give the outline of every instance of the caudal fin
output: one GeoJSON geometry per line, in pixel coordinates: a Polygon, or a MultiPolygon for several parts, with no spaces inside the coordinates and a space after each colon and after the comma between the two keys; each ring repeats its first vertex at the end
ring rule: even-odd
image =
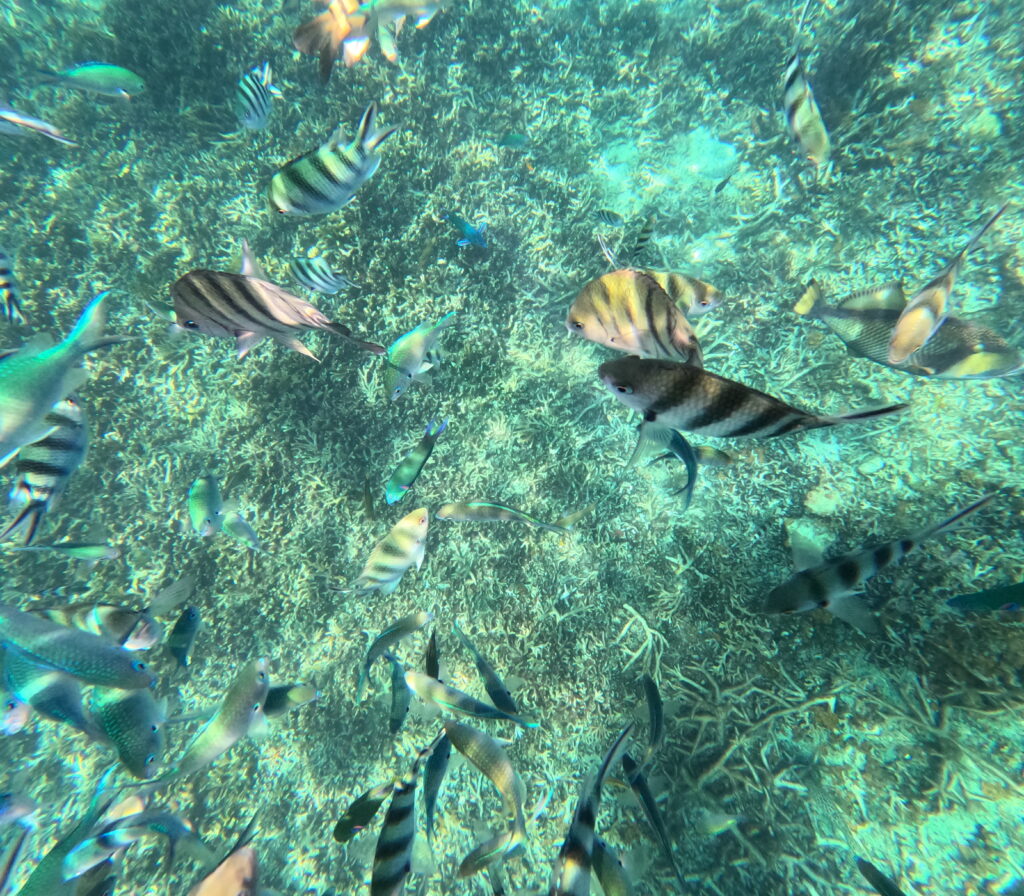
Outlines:
{"type": "Polygon", "coordinates": [[[392,127],[382,130],[377,129],[376,122],[378,107],[376,102],[372,102],[364,112],[359,125],[355,144],[360,147],[362,151],[368,155],[373,154],[385,140],[397,131],[397,127],[392,127]]]}
{"type": "Polygon", "coordinates": [[[995,493],[985,496],[977,501],[959,511],[949,518],[926,530],[919,535],[917,540],[942,534],[952,529],[969,516],[987,506],[995,497],[995,493]]]}
{"type": "Polygon", "coordinates": [[[62,347],[80,356],[101,348],[127,341],[128,337],[116,336],[105,336],[103,332],[106,322],[106,301],[110,291],[103,291],[92,300],[82,313],[72,331],[62,343],[62,347]]]}
{"type": "Polygon", "coordinates": [[[812,279],[807,285],[798,302],[794,305],[793,310],[795,313],[806,316],[816,316],[816,309],[823,297],[823,291],[820,285],[816,279],[812,279]]]}
{"type": "Polygon", "coordinates": [[[904,402],[883,407],[852,412],[838,416],[822,418],[822,425],[833,425],[864,421],[902,412],[910,406],[904,402]]]}
{"type": "Polygon", "coordinates": [[[336,0],[325,12],[300,25],[293,34],[293,46],[302,53],[319,56],[319,73],[321,82],[325,84],[329,80],[334,62],[338,57],[341,44],[351,32],[351,25],[347,15],[346,4],[341,0],[336,0]]]}

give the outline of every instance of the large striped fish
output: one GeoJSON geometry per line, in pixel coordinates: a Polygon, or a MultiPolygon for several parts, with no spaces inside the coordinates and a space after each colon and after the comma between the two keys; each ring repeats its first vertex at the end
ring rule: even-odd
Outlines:
{"type": "Polygon", "coordinates": [[[426,507],[415,510],[405,516],[393,527],[385,538],[374,547],[361,574],[354,583],[355,588],[364,592],[378,590],[385,594],[390,594],[396,589],[404,573],[414,564],[418,570],[422,564],[425,553],[429,514],[426,507]]]}
{"type": "Polygon", "coordinates": [[[279,213],[307,216],[324,214],[338,210],[351,201],[359,187],[372,177],[380,163],[379,146],[398,130],[395,126],[379,131],[376,126],[377,104],[372,102],[364,112],[359,124],[356,136],[350,144],[343,146],[344,132],[343,126],[339,126],[326,143],[288,162],[273,177],[267,190],[271,208],[279,213]]]}
{"type": "Polygon", "coordinates": [[[57,404],[44,419],[44,423],[54,426],[52,431],[43,438],[23,448],[18,454],[15,461],[16,480],[10,494],[11,505],[18,509],[15,518],[0,534],[1,541],[20,529],[24,530],[24,544],[31,544],[44,515],[55,508],[71,477],[84,460],[88,444],[88,432],[86,416],[83,408],[72,395],[57,404]]]}
{"type": "Polygon", "coordinates": [[[243,240],[241,273],[197,269],[186,274],[171,286],[176,323],[186,330],[210,336],[235,338],[239,359],[264,339],[270,338],[296,352],[318,360],[295,336],[298,331],[318,329],[343,337],[358,347],[376,354],[384,354],[384,347],[355,339],[348,327],[331,321],[311,304],[293,295],[268,280],[250,250],[247,242],[243,240]]]}
{"type": "Polygon", "coordinates": [[[967,517],[986,506],[995,495],[988,495],[963,509],[944,521],[914,535],[846,554],[817,566],[797,572],[785,582],[770,591],[764,602],[764,613],[786,615],[822,608],[869,635],[879,634],[880,627],[869,607],[857,593],[868,580],[881,570],[901,559],[920,545],[924,540],[946,533],[967,517]]]}
{"type": "Polygon", "coordinates": [[[661,283],[650,272],[624,268],[598,277],[585,285],[572,303],[566,321],[567,330],[600,345],[650,358],[659,358],[685,362],[698,366],[702,366],[702,353],[692,326],[661,283]]]}
{"type": "Polygon", "coordinates": [[[758,390],[687,364],[631,356],[603,363],[598,374],[606,386],[623,404],[640,412],[646,422],[656,421],[672,428],[710,436],[729,438],[765,438],[817,428],[872,419],[902,410],[907,406],[900,404],[835,416],[814,414],[800,410],[758,390]]]}
{"type": "Polygon", "coordinates": [[[936,333],[947,317],[947,306],[956,280],[963,267],[966,257],[989,228],[996,222],[1006,209],[1008,204],[1004,204],[977,229],[968,242],[947,267],[920,290],[909,300],[899,316],[893,329],[888,348],[887,361],[892,365],[902,365],[915,352],[922,348],[936,333]]]}

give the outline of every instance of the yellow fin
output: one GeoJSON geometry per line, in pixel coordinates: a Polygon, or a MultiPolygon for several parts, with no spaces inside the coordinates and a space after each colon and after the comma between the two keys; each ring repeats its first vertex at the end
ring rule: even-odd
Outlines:
{"type": "Polygon", "coordinates": [[[816,279],[812,279],[807,285],[803,293],[798,301],[793,308],[794,312],[801,315],[807,315],[811,313],[816,305],[823,297],[823,292],[820,285],[816,279]]]}

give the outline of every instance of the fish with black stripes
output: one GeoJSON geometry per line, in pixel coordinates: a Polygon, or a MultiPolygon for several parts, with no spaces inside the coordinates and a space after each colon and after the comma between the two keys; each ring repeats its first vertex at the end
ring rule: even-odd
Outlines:
{"type": "Polygon", "coordinates": [[[409,709],[411,698],[411,693],[405,682],[405,669],[401,662],[391,653],[385,653],[385,657],[391,665],[391,677],[390,681],[391,693],[389,716],[389,732],[395,736],[401,729],[409,709]]]}
{"type": "Polygon", "coordinates": [[[392,593],[397,587],[405,573],[413,566],[420,569],[425,555],[426,539],[429,523],[429,514],[426,507],[412,511],[396,523],[385,538],[374,547],[360,575],[352,587],[365,593],[376,590],[386,595],[392,593]]]}
{"type": "Polygon", "coordinates": [[[801,14],[791,56],[787,62],[783,90],[783,106],[786,119],[792,137],[799,145],[805,156],[820,170],[828,165],[831,155],[831,142],[818,105],[805,73],[799,49],[799,37],[810,0],[807,0],[801,14]]]}
{"type": "Polygon", "coordinates": [[[297,282],[308,290],[330,295],[336,295],[340,290],[354,288],[357,284],[338,271],[334,270],[323,256],[301,257],[292,258],[289,264],[290,270],[297,282]]]}
{"type": "Polygon", "coordinates": [[[655,798],[639,765],[627,751],[622,756],[622,765],[626,780],[641,806],[645,814],[665,857],[682,889],[686,890],[687,886],[675,859],[675,850],[667,831],[655,798]]]}
{"type": "Polygon", "coordinates": [[[273,98],[281,96],[281,92],[273,85],[271,68],[268,61],[259,66],[252,67],[239,81],[235,93],[235,109],[238,120],[242,127],[249,130],[261,130],[267,127],[271,113],[273,98]]]}
{"type": "Polygon", "coordinates": [[[443,710],[456,714],[477,718],[511,721],[525,728],[536,728],[539,724],[536,720],[519,714],[505,712],[432,678],[417,670],[409,669],[405,676],[408,687],[419,697],[426,702],[435,704],[443,710]]]}
{"type": "Polygon", "coordinates": [[[484,684],[484,688],[495,707],[503,712],[513,715],[518,714],[520,710],[504,683],[494,668],[475,646],[460,628],[457,623],[453,623],[453,632],[462,644],[472,655],[476,668],[484,684]]]}
{"type": "Polygon", "coordinates": [[[603,363],[598,370],[599,376],[606,387],[619,401],[642,414],[645,422],[657,422],[676,430],[723,438],[767,438],[819,428],[877,419],[904,410],[906,404],[898,404],[840,415],[824,415],[803,411],[756,389],[688,364],[630,356],[603,363]]]}
{"type": "Polygon", "coordinates": [[[947,533],[966,518],[988,505],[995,495],[988,495],[959,511],[949,518],[916,534],[846,554],[814,567],[798,571],[785,582],[771,590],[764,600],[763,609],[765,613],[788,615],[822,608],[868,635],[879,635],[882,629],[870,608],[858,593],[867,581],[881,570],[898,561],[918,547],[925,540],[947,533]]]}
{"type": "Polygon", "coordinates": [[[394,788],[394,782],[388,782],[382,785],[378,785],[363,793],[350,804],[334,826],[333,837],[336,842],[346,843],[363,830],[375,816],[379,809],[391,794],[394,788]]]}
{"type": "Polygon", "coordinates": [[[0,317],[12,324],[23,324],[27,321],[21,307],[21,294],[18,279],[14,270],[14,260],[11,254],[0,247],[0,303],[0,317]]]}

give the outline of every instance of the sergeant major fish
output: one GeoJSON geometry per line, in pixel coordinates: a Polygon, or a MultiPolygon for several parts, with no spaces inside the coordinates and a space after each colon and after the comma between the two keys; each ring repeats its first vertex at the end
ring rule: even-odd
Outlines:
{"type": "Polygon", "coordinates": [[[444,710],[454,713],[475,718],[507,720],[526,728],[537,728],[539,723],[532,719],[519,715],[505,712],[495,707],[482,702],[461,691],[453,688],[416,670],[409,669],[405,674],[406,682],[411,690],[424,701],[435,704],[444,710]]]}
{"type": "Polygon", "coordinates": [[[2,303],[0,310],[0,316],[12,324],[23,324],[27,321],[21,307],[21,295],[18,280],[14,271],[14,261],[11,255],[0,246],[0,299],[2,303]]]}
{"type": "Polygon", "coordinates": [[[432,420],[427,424],[425,432],[419,443],[401,461],[392,474],[385,486],[386,501],[389,505],[396,503],[402,499],[415,482],[432,453],[436,440],[447,427],[447,419],[438,425],[432,420]]]}
{"type": "Polygon", "coordinates": [[[355,283],[339,272],[333,270],[326,260],[321,256],[293,258],[290,263],[290,269],[293,276],[301,285],[307,289],[329,295],[336,295],[340,290],[355,287],[355,283]]]}
{"type": "Polygon", "coordinates": [[[806,77],[798,47],[799,36],[810,0],[807,0],[800,17],[792,54],[788,60],[784,79],[783,104],[786,119],[792,136],[799,144],[806,156],[820,169],[828,164],[831,153],[830,139],[812,90],[806,77]]]}
{"type": "Polygon", "coordinates": [[[111,642],[131,651],[149,649],[159,640],[163,633],[162,627],[148,609],[138,610],[115,604],[85,602],[41,608],[32,611],[60,624],[98,635],[111,642]]]}
{"type": "Polygon", "coordinates": [[[453,323],[455,311],[446,313],[435,325],[425,322],[395,340],[387,350],[387,369],[385,375],[385,385],[392,401],[397,400],[415,379],[424,379],[426,373],[434,364],[436,357],[434,353],[436,343],[442,331],[453,323]]]}
{"type": "Polygon", "coordinates": [[[189,666],[192,649],[196,638],[202,624],[200,610],[195,606],[190,605],[184,609],[171,629],[165,643],[165,647],[181,668],[189,666]]]}
{"type": "Polygon", "coordinates": [[[384,539],[374,547],[361,574],[354,583],[355,589],[365,592],[377,590],[384,594],[390,594],[396,589],[406,571],[414,565],[420,569],[425,555],[427,530],[429,523],[429,513],[425,507],[416,509],[399,520],[384,539]]]}
{"type": "Polygon", "coordinates": [[[280,92],[272,83],[272,74],[269,62],[265,62],[262,66],[255,66],[239,79],[235,94],[235,110],[240,124],[245,128],[251,130],[261,130],[267,127],[272,109],[273,98],[282,96],[280,92]]]}
{"type": "Polygon", "coordinates": [[[334,840],[340,843],[346,843],[365,828],[375,816],[379,809],[392,793],[394,785],[391,781],[368,790],[351,803],[336,824],[333,833],[334,840]]]}

